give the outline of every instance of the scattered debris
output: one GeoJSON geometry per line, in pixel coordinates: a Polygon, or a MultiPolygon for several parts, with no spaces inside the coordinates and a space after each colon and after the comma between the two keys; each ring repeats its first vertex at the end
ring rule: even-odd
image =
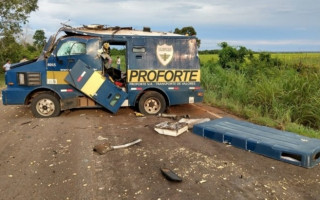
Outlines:
{"type": "Polygon", "coordinates": [[[136,117],[144,117],[145,115],[141,113],[137,112],[134,112],[136,117]]]}
{"type": "Polygon", "coordinates": [[[19,125],[22,125],[29,124],[33,121],[26,121],[28,122],[24,122],[19,125]]]}
{"type": "Polygon", "coordinates": [[[156,125],[154,129],[160,134],[162,134],[172,136],[177,136],[183,133],[188,130],[188,126],[187,123],[174,122],[170,122],[166,121],[165,122],[161,122],[161,123],[156,125]]]}
{"type": "Polygon", "coordinates": [[[101,136],[98,136],[97,139],[100,140],[107,140],[109,139],[101,136]]]}
{"type": "Polygon", "coordinates": [[[173,119],[177,118],[177,115],[171,114],[170,114],[161,113],[157,115],[160,117],[173,119]]]}
{"type": "Polygon", "coordinates": [[[36,126],[32,127],[33,130],[35,128],[38,127],[38,125],[34,125],[36,126]]]}
{"type": "Polygon", "coordinates": [[[178,116],[174,114],[169,114],[161,113],[157,115],[160,117],[167,118],[171,119],[176,120],[183,118],[190,118],[190,116],[188,115],[184,115],[178,116]]]}
{"type": "Polygon", "coordinates": [[[97,145],[92,149],[97,152],[101,155],[107,153],[109,151],[116,149],[125,148],[136,144],[141,142],[142,140],[140,139],[138,139],[134,141],[126,144],[116,146],[112,146],[108,143],[105,143],[97,145]]]}
{"type": "Polygon", "coordinates": [[[182,178],[180,177],[171,170],[167,168],[160,168],[161,172],[166,179],[170,181],[181,182],[182,180],[182,178]]]}
{"type": "Polygon", "coordinates": [[[207,182],[206,180],[202,180],[198,182],[201,184],[207,182]]]}
{"type": "Polygon", "coordinates": [[[208,118],[206,118],[192,119],[183,118],[178,121],[182,123],[183,122],[188,124],[188,128],[191,129],[192,129],[195,124],[197,124],[207,122],[211,120],[208,118]]]}

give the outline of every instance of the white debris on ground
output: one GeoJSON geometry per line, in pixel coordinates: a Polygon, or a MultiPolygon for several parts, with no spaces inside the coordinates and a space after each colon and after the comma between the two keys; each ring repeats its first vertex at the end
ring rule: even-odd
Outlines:
{"type": "Polygon", "coordinates": [[[187,123],[174,122],[170,122],[166,121],[165,122],[161,122],[161,123],[156,125],[154,129],[156,131],[160,134],[162,134],[172,136],[177,136],[187,131],[188,130],[188,126],[187,123]]]}

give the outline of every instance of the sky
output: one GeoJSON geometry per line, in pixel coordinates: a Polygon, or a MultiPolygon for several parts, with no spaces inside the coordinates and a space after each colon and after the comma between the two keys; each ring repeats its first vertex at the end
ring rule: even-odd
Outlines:
{"type": "Polygon", "coordinates": [[[164,0],[158,1],[146,0],[38,0],[38,10],[30,14],[28,27],[34,31],[40,29],[44,30],[47,37],[55,33],[63,23],[76,27],[91,24],[100,24],[110,26],[115,26],[132,27],[140,31],[143,27],[150,27],[151,30],[168,32],[172,31],[176,28],[181,28],[187,26],[193,26],[197,32],[197,36],[201,41],[200,50],[204,50],[219,49],[218,43],[226,42],[230,45],[235,46],[242,46],[255,51],[293,51],[297,52],[308,51],[320,51],[320,0],[199,0],[195,1],[189,0],[164,0]]]}

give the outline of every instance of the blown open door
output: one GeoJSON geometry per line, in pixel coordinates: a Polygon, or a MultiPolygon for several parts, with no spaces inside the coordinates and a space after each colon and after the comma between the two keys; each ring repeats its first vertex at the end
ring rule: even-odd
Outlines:
{"type": "Polygon", "coordinates": [[[122,89],[113,84],[109,79],[103,76],[100,72],[96,71],[88,65],[79,59],[69,72],[69,73],[65,79],[69,84],[76,88],[102,106],[109,110],[113,113],[116,113],[123,103],[128,96],[126,92],[122,91],[122,89]]]}

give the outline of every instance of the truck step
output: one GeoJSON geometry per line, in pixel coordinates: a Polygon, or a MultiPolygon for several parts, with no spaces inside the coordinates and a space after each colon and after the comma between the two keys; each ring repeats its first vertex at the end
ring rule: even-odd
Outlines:
{"type": "Polygon", "coordinates": [[[193,133],[222,143],[226,143],[239,148],[253,152],[278,160],[295,165],[307,168],[311,168],[320,163],[320,140],[318,139],[310,138],[292,133],[271,128],[229,118],[222,118],[211,121],[195,125],[193,128],[193,133]]]}

